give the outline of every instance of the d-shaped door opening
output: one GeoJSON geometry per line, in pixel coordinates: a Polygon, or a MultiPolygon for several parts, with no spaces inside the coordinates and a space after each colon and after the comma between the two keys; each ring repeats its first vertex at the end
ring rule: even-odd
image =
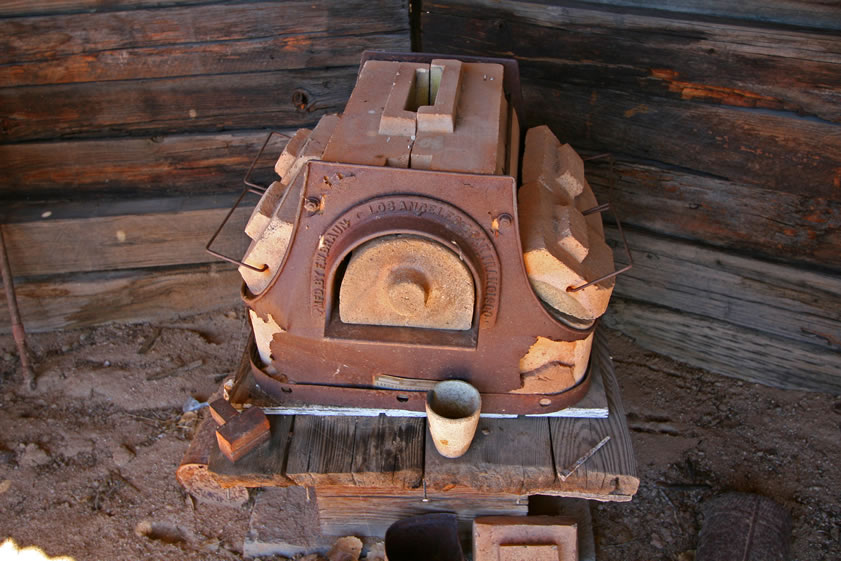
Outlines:
{"type": "Polygon", "coordinates": [[[384,235],[366,242],[353,250],[339,269],[335,281],[332,321],[328,327],[328,335],[339,337],[451,346],[475,346],[476,303],[477,299],[473,274],[458,253],[437,241],[411,234],[384,235]]]}

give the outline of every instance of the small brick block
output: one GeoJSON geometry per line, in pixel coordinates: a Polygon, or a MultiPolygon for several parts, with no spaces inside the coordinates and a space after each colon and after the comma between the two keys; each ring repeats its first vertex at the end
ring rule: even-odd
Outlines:
{"type": "Polygon", "coordinates": [[[270,438],[270,425],[268,419],[260,407],[252,407],[233,418],[217,429],[216,434],[220,451],[230,460],[235,462],[252,450],[270,438]]]}
{"type": "Polygon", "coordinates": [[[560,553],[559,548],[556,544],[546,545],[510,544],[504,544],[499,547],[499,561],[560,561],[560,553]]]}
{"type": "Polygon", "coordinates": [[[473,561],[578,561],[577,524],[574,519],[552,516],[489,516],[475,519],[473,526],[473,561]]]}
{"type": "Polygon", "coordinates": [[[462,68],[463,62],[455,60],[437,59],[430,64],[430,98],[435,99],[433,103],[418,108],[417,115],[417,126],[419,131],[441,133],[453,133],[455,128],[456,115],[461,89],[462,68]]]}
{"type": "Polygon", "coordinates": [[[238,415],[237,411],[228,401],[223,398],[219,398],[209,404],[210,413],[217,425],[223,425],[238,415]]]}

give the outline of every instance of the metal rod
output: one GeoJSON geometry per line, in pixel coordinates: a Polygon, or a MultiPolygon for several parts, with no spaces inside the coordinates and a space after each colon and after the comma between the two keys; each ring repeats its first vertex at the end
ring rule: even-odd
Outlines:
{"type": "Polygon", "coordinates": [[[242,192],[222,222],[206,245],[205,249],[210,254],[216,257],[232,264],[244,267],[257,272],[262,272],[268,269],[268,264],[263,264],[259,267],[254,266],[237,259],[226,256],[212,249],[212,245],[246,194],[251,193],[263,196],[269,187],[253,183],[250,177],[258,162],[269,142],[274,135],[288,136],[286,134],[276,131],[271,131],[267,136],[255,158],[254,158],[243,179],[244,184],[247,186],[242,192]]]}
{"type": "Polygon", "coordinates": [[[21,320],[13,282],[12,272],[9,262],[4,238],[2,225],[0,225],[0,265],[7,303],[9,310],[13,335],[20,358],[24,385],[24,389],[35,389],[36,382],[30,359],[26,338],[25,328],[21,320]]]}
{"type": "Polygon", "coordinates": [[[608,435],[588,451],[569,467],[558,473],[559,478],[563,481],[565,481],[579,468],[588,460],[610,440],[611,436],[608,435]]]}
{"type": "MultiPolygon", "coordinates": [[[[629,270],[633,267],[633,261],[630,249],[628,243],[621,226],[621,222],[614,212],[616,224],[623,243],[628,261],[627,265],[620,269],[612,272],[579,286],[575,287],[570,286],[566,288],[567,292],[574,292],[582,290],[592,285],[599,283],[617,276],[629,270]]],[[[610,209],[610,203],[606,203],[582,212],[583,216],[597,212],[603,212],[610,209]]]]}

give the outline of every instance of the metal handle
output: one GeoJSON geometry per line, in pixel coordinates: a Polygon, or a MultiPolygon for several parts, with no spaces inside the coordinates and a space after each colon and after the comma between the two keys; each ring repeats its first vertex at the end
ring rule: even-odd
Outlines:
{"type": "Polygon", "coordinates": [[[268,265],[264,264],[260,267],[256,267],[239,260],[226,256],[210,248],[234,212],[238,207],[245,195],[250,192],[259,195],[263,195],[269,186],[262,186],[251,181],[251,175],[259,160],[272,137],[277,134],[288,137],[287,134],[277,131],[271,131],[267,136],[258,153],[252,162],[243,179],[243,182],[246,186],[208,242],[205,248],[207,252],[214,256],[227,262],[247,268],[257,272],[262,272],[268,269],[268,265]]]}

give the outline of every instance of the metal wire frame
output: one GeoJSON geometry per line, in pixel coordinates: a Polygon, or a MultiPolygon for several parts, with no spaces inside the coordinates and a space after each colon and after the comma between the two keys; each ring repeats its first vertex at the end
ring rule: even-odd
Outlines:
{"type": "Polygon", "coordinates": [[[257,272],[262,272],[268,269],[268,264],[263,264],[259,267],[254,266],[237,259],[226,256],[212,249],[212,245],[222,230],[247,193],[252,193],[262,196],[269,187],[254,183],[251,179],[251,175],[271,139],[275,135],[289,136],[284,133],[277,131],[271,131],[267,136],[258,153],[252,162],[243,179],[245,187],[240,195],[206,245],[205,250],[210,254],[218,258],[233,264],[244,267],[257,272]]]}

